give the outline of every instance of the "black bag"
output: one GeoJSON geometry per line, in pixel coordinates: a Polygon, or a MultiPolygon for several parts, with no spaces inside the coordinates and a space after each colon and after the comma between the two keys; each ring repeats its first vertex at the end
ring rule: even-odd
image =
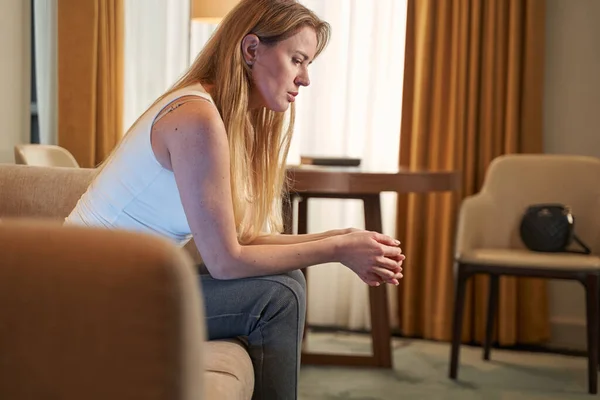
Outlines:
{"type": "Polygon", "coordinates": [[[591,253],[589,247],[582,242],[574,233],[574,217],[569,207],[561,204],[536,204],[528,207],[523,215],[520,227],[520,233],[521,239],[526,247],[532,251],[545,252],[570,252],[587,254],[591,253]],[[567,248],[574,241],[579,244],[584,250],[568,250],[567,248]]]}

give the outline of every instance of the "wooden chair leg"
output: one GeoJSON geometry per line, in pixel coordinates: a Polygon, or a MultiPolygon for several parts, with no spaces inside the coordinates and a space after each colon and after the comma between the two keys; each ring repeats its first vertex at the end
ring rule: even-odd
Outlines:
{"type": "Polygon", "coordinates": [[[495,319],[495,315],[497,310],[498,304],[499,276],[494,274],[490,275],[488,304],[486,324],[486,329],[484,343],[484,347],[483,360],[490,360],[490,353],[491,345],[493,338],[493,331],[495,319]]]}
{"type": "Polygon", "coordinates": [[[588,390],[590,394],[597,394],[598,374],[597,376],[599,344],[599,318],[598,313],[599,291],[598,276],[595,274],[588,274],[585,279],[586,300],[587,322],[587,336],[588,358],[588,380],[589,388],[588,390]]]}
{"type": "Polygon", "coordinates": [[[451,354],[451,358],[449,375],[450,379],[456,379],[457,377],[459,355],[462,333],[462,328],[464,309],[464,304],[466,288],[466,283],[471,274],[465,272],[465,266],[459,263],[457,267],[457,271],[455,291],[455,296],[453,318],[451,354]]]}

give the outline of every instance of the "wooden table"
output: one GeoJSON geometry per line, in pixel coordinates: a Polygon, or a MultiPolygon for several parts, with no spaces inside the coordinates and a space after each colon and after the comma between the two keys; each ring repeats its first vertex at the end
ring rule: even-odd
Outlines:
{"type": "MultiPolygon", "coordinates": [[[[412,171],[401,169],[395,171],[381,172],[367,171],[351,167],[319,167],[304,165],[288,167],[288,173],[291,181],[290,202],[284,204],[285,232],[289,234],[293,233],[293,200],[298,198],[298,234],[307,233],[307,204],[309,198],[361,199],[364,203],[365,230],[382,232],[382,221],[380,199],[380,192],[413,193],[424,193],[450,191],[457,191],[460,186],[460,174],[455,171],[412,171]]],[[[369,287],[369,298],[373,352],[372,356],[323,354],[303,352],[302,363],[307,364],[380,367],[392,368],[391,343],[391,335],[386,284],[377,287],[369,287]]]]}

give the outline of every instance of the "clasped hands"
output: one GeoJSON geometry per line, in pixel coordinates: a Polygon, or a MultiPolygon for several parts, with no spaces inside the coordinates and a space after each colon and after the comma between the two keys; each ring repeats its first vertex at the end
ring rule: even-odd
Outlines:
{"type": "Polygon", "coordinates": [[[405,256],[402,252],[399,241],[381,233],[353,228],[338,231],[339,239],[337,249],[339,261],[352,270],[366,283],[370,286],[378,286],[383,283],[398,285],[400,280],[403,276],[402,271],[402,266],[405,256]]]}

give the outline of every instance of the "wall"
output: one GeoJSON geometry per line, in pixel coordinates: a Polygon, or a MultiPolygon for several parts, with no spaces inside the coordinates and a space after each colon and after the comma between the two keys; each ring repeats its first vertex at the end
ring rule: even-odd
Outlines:
{"type": "Polygon", "coordinates": [[[30,46],[31,36],[31,16],[30,1],[20,0],[0,0],[0,64],[0,163],[14,162],[13,150],[14,144],[28,142],[30,134],[30,80],[31,62],[30,58],[31,50],[30,46]]]}
{"type": "MultiPolygon", "coordinates": [[[[545,151],[549,153],[563,153],[587,155],[600,157],[600,0],[547,0],[546,46],[545,63],[544,127],[545,151]]],[[[552,330],[551,345],[555,347],[579,349],[586,349],[584,291],[580,284],[571,282],[553,281],[550,285],[550,307],[552,330]]]]}

